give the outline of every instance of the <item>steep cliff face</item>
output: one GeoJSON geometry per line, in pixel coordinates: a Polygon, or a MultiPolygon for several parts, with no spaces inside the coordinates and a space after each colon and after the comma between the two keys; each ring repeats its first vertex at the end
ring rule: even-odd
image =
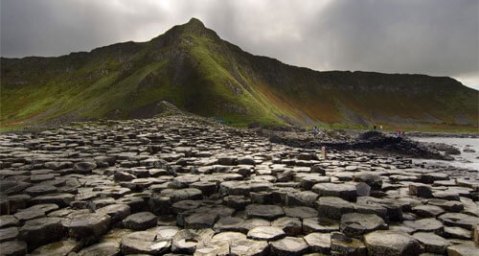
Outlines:
{"type": "Polygon", "coordinates": [[[274,59],[252,55],[223,40],[213,31],[207,28],[197,18],[174,28],[146,43],[127,42],[99,48],[87,53],[83,52],[55,58],[30,57],[21,59],[1,59],[1,127],[6,128],[62,120],[78,120],[102,118],[137,118],[154,116],[161,108],[160,103],[165,100],[184,110],[201,115],[214,117],[236,125],[247,125],[253,123],[272,125],[283,125],[291,123],[302,125],[317,124],[336,127],[365,127],[374,124],[381,124],[390,128],[404,128],[475,131],[478,124],[478,91],[466,87],[451,78],[430,76],[338,71],[320,72],[284,64],[274,59]]]}

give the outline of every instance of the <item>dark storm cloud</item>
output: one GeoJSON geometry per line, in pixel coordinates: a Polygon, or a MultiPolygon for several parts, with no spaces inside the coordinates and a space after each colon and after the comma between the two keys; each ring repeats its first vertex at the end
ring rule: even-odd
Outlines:
{"type": "Polygon", "coordinates": [[[57,55],[66,54],[72,51],[89,50],[101,46],[122,41],[145,41],[162,33],[171,26],[183,23],[192,17],[197,17],[224,38],[255,54],[271,56],[287,63],[322,70],[367,70],[394,73],[420,73],[452,76],[470,86],[479,87],[479,0],[363,0],[339,0],[331,1],[305,0],[301,1],[285,0],[244,0],[240,1],[224,0],[134,0],[1,0],[1,56],[57,55]]]}

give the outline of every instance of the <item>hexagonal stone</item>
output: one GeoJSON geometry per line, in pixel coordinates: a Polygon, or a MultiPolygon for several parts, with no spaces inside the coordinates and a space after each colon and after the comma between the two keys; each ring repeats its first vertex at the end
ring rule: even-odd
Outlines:
{"type": "Polygon", "coordinates": [[[121,240],[121,251],[125,254],[143,254],[158,255],[162,254],[166,252],[170,249],[171,243],[171,237],[166,238],[159,236],[156,231],[140,231],[131,233],[125,236],[121,240]]]}
{"type": "Polygon", "coordinates": [[[310,207],[298,206],[296,207],[284,207],[283,209],[285,213],[286,216],[291,217],[303,219],[317,217],[318,215],[318,211],[310,207]]]}
{"type": "Polygon", "coordinates": [[[432,205],[420,205],[412,208],[412,211],[417,215],[421,217],[435,217],[443,213],[444,213],[444,211],[441,207],[432,205]]]}
{"type": "Polygon", "coordinates": [[[354,175],[353,180],[360,182],[363,182],[370,186],[371,188],[376,189],[381,189],[383,181],[380,175],[374,172],[364,171],[353,174],[354,175]]]}
{"type": "Polygon", "coordinates": [[[446,226],[444,228],[444,236],[450,238],[464,239],[466,240],[471,239],[471,232],[468,230],[460,227],[450,226],[452,227],[446,226]]]}
{"type": "Polygon", "coordinates": [[[269,247],[267,242],[265,241],[259,241],[247,239],[241,239],[233,241],[232,242],[230,246],[230,254],[234,256],[252,256],[267,255],[267,254],[269,247]]]}
{"type": "Polygon", "coordinates": [[[291,237],[285,237],[277,241],[271,242],[271,250],[274,255],[285,256],[303,255],[309,248],[309,246],[303,238],[291,237]]]}
{"type": "Polygon", "coordinates": [[[8,228],[4,228],[0,229],[0,242],[9,241],[7,240],[12,240],[16,239],[19,233],[18,228],[19,227],[6,227],[8,228]]]}
{"type": "Polygon", "coordinates": [[[130,208],[128,205],[124,204],[111,204],[96,210],[97,213],[109,215],[111,218],[111,222],[114,223],[122,220],[127,217],[130,213],[130,208]]]}
{"type": "Polygon", "coordinates": [[[211,241],[206,244],[202,244],[198,245],[195,251],[194,255],[200,256],[221,255],[228,255],[230,250],[229,251],[229,246],[228,242],[224,241],[211,241]]]}
{"type": "Polygon", "coordinates": [[[358,236],[375,230],[382,229],[387,229],[387,225],[382,218],[374,214],[347,213],[342,216],[341,221],[340,228],[343,233],[349,236],[358,236]]]}
{"type": "Polygon", "coordinates": [[[257,240],[275,240],[285,236],[286,235],[284,231],[281,228],[269,226],[261,226],[253,228],[247,233],[248,238],[254,239],[257,240]]]}
{"type": "Polygon", "coordinates": [[[382,230],[378,231],[375,231],[364,236],[364,240],[368,250],[369,255],[374,256],[390,255],[393,256],[401,256],[418,255],[422,252],[421,247],[418,241],[411,236],[406,233],[395,231],[391,231],[382,230]]]}
{"type": "Polygon", "coordinates": [[[300,219],[299,218],[285,217],[280,217],[272,222],[271,224],[272,226],[281,228],[287,235],[298,235],[302,233],[302,223],[300,219]]]}
{"type": "Polygon", "coordinates": [[[207,196],[217,192],[218,188],[218,186],[216,182],[203,181],[200,181],[192,183],[189,185],[191,188],[195,188],[201,190],[204,195],[208,195],[207,196]]]}
{"type": "Polygon", "coordinates": [[[75,201],[75,197],[73,194],[67,193],[55,193],[53,194],[48,194],[37,196],[31,199],[32,203],[35,204],[55,204],[61,207],[65,207],[69,206],[71,202],[75,201]]]}
{"type": "Polygon", "coordinates": [[[318,194],[311,191],[299,191],[301,192],[290,193],[286,194],[286,204],[290,206],[302,206],[313,207],[315,204],[318,198],[318,194]]]}
{"type": "Polygon", "coordinates": [[[331,245],[331,234],[327,233],[312,233],[305,236],[304,235],[304,239],[309,246],[312,252],[316,252],[328,254],[330,253],[331,245]]]}
{"type": "Polygon", "coordinates": [[[79,251],[76,255],[81,256],[99,255],[100,256],[109,256],[118,255],[120,252],[120,245],[118,242],[114,241],[107,241],[103,242],[100,242],[87,247],[79,251]]]}
{"type": "Polygon", "coordinates": [[[234,231],[246,233],[249,230],[245,228],[241,225],[246,221],[244,219],[236,217],[223,217],[219,219],[218,220],[214,225],[214,230],[217,231],[221,232],[228,231],[234,231]]]}
{"type": "Polygon", "coordinates": [[[246,234],[249,230],[250,230],[256,227],[263,226],[270,226],[271,224],[271,222],[267,220],[259,218],[253,218],[245,220],[241,224],[242,231],[244,229],[246,234]]]}
{"type": "Polygon", "coordinates": [[[338,255],[365,256],[367,255],[367,251],[366,247],[362,241],[354,238],[350,238],[339,232],[333,232],[331,235],[331,251],[332,255],[338,255]]]}
{"type": "Polygon", "coordinates": [[[303,230],[306,234],[314,232],[328,233],[339,230],[339,224],[337,221],[325,218],[308,218],[303,220],[303,230]]]}
{"type": "Polygon", "coordinates": [[[253,205],[248,205],[246,208],[246,213],[248,217],[257,217],[272,220],[278,217],[280,217],[284,215],[284,211],[283,210],[280,206],[274,205],[265,205],[251,204],[253,205]]]}
{"type": "Polygon", "coordinates": [[[198,230],[185,229],[181,230],[173,237],[172,242],[171,251],[175,253],[182,254],[192,254],[196,251],[197,245],[205,244],[210,240],[214,234],[214,231],[211,229],[204,229],[198,230]]]}
{"type": "Polygon", "coordinates": [[[465,242],[458,244],[452,245],[447,248],[447,255],[450,256],[479,256],[479,251],[477,247],[475,246],[473,242],[469,241],[465,241],[465,242]]]}
{"type": "Polygon", "coordinates": [[[172,209],[174,213],[180,213],[186,211],[195,209],[201,206],[201,201],[189,200],[184,200],[176,202],[172,205],[172,209]]]}
{"type": "Polygon", "coordinates": [[[19,220],[13,215],[1,215],[0,218],[0,228],[10,227],[13,226],[17,226],[19,224],[19,220]]]}
{"type": "Polygon", "coordinates": [[[338,197],[320,197],[317,203],[318,203],[318,212],[320,217],[323,216],[328,218],[335,219],[339,220],[343,214],[347,213],[354,212],[354,204],[351,203],[345,200],[338,197]]]}
{"type": "Polygon", "coordinates": [[[55,256],[68,255],[69,253],[74,252],[81,248],[81,242],[71,239],[66,239],[68,240],[63,240],[47,244],[40,247],[34,250],[31,254],[32,255],[48,255],[55,256]]]}
{"type": "Polygon", "coordinates": [[[249,203],[250,205],[250,200],[249,198],[242,195],[231,195],[223,198],[223,199],[227,206],[237,210],[243,210],[249,203]]]}
{"type": "Polygon", "coordinates": [[[188,228],[194,229],[211,228],[215,223],[217,219],[218,221],[219,216],[217,213],[211,212],[197,212],[192,214],[185,218],[185,227],[188,228]]]}
{"type": "Polygon", "coordinates": [[[447,213],[440,215],[438,218],[446,224],[452,226],[457,226],[470,230],[472,230],[474,226],[478,224],[479,222],[479,217],[476,217],[469,215],[461,213],[447,213]]]}
{"type": "Polygon", "coordinates": [[[135,230],[143,230],[156,226],[157,222],[157,216],[150,212],[140,212],[131,215],[126,218],[122,221],[123,225],[127,228],[135,230]]]}
{"type": "Polygon", "coordinates": [[[99,237],[107,232],[109,228],[111,219],[108,215],[97,213],[81,213],[77,214],[72,214],[68,217],[62,221],[63,226],[69,229],[69,233],[72,238],[81,239],[86,238],[90,238],[94,239],[99,237]]]}
{"type": "Polygon", "coordinates": [[[24,192],[32,196],[37,196],[46,194],[53,193],[58,191],[57,187],[49,185],[34,185],[36,186],[32,186],[24,190],[24,192]]]}
{"type": "Polygon", "coordinates": [[[19,256],[26,255],[27,253],[27,244],[23,241],[13,240],[15,241],[9,241],[0,243],[1,252],[2,256],[19,256]]]}
{"type": "Polygon", "coordinates": [[[433,232],[437,233],[442,231],[443,229],[443,225],[441,222],[434,218],[423,218],[425,219],[421,219],[414,221],[404,221],[403,223],[404,225],[412,228],[417,231],[428,232],[433,232]]]}
{"type": "Polygon", "coordinates": [[[413,237],[419,241],[424,247],[426,252],[441,254],[445,254],[448,246],[450,245],[449,241],[433,233],[418,232],[414,234],[413,233],[413,237]]]}
{"type": "Polygon", "coordinates": [[[29,249],[33,249],[39,246],[52,242],[59,240],[65,236],[66,230],[62,225],[61,222],[62,219],[54,217],[47,217],[43,218],[35,219],[27,221],[21,228],[19,238],[27,242],[29,249]]]}
{"type": "Polygon", "coordinates": [[[194,188],[186,188],[184,189],[179,189],[174,191],[170,194],[170,198],[172,202],[175,202],[183,200],[198,200],[203,198],[203,196],[201,190],[194,188]]]}
{"type": "Polygon", "coordinates": [[[79,162],[74,164],[73,168],[76,173],[83,174],[87,174],[91,173],[91,172],[95,167],[96,169],[96,164],[93,162],[79,162]]]}
{"type": "Polygon", "coordinates": [[[346,184],[326,183],[318,183],[312,187],[312,191],[318,193],[320,197],[339,197],[345,200],[354,202],[355,200],[356,202],[357,194],[357,189],[355,185],[346,184]]]}

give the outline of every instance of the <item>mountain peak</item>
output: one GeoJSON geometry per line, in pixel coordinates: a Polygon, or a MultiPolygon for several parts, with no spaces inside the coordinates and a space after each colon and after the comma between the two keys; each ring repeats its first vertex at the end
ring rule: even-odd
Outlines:
{"type": "Polygon", "coordinates": [[[205,28],[205,27],[202,21],[194,17],[192,17],[185,25],[189,26],[193,26],[205,28]]]}

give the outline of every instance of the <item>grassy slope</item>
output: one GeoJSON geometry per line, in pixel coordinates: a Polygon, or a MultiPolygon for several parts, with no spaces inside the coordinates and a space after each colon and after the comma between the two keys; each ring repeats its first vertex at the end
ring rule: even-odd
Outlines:
{"type": "Polygon", "coordinates": [[[254,56],[222,40],[212,31],[207,29],[196,19],[185,25],[175,27],[163,35],[145,43],[123,43],[96,49],[89,53],[77,53],[57,58],[2,59],[1,106],[1,127],[8,129],[26,124],[48,122],[55,119],[67,117],[73,120],[99,118],[123,118],[146,117],[154,115],[156,104],[162,100],[168,100],[180,108],[201,115],[214,117],[239,126],[255,123],[270,125],[280,125],[290,122],[305,125],[320,124],[325,127],[352,128],[363,128],[373,123],[380,123],[391,129],[400,128],[477,132],[478,107],[478,92],[464,87],[452,79],[412,75],[392,75],[358,72],[318,72],[286,65],[269,58],[254,56]]]}

